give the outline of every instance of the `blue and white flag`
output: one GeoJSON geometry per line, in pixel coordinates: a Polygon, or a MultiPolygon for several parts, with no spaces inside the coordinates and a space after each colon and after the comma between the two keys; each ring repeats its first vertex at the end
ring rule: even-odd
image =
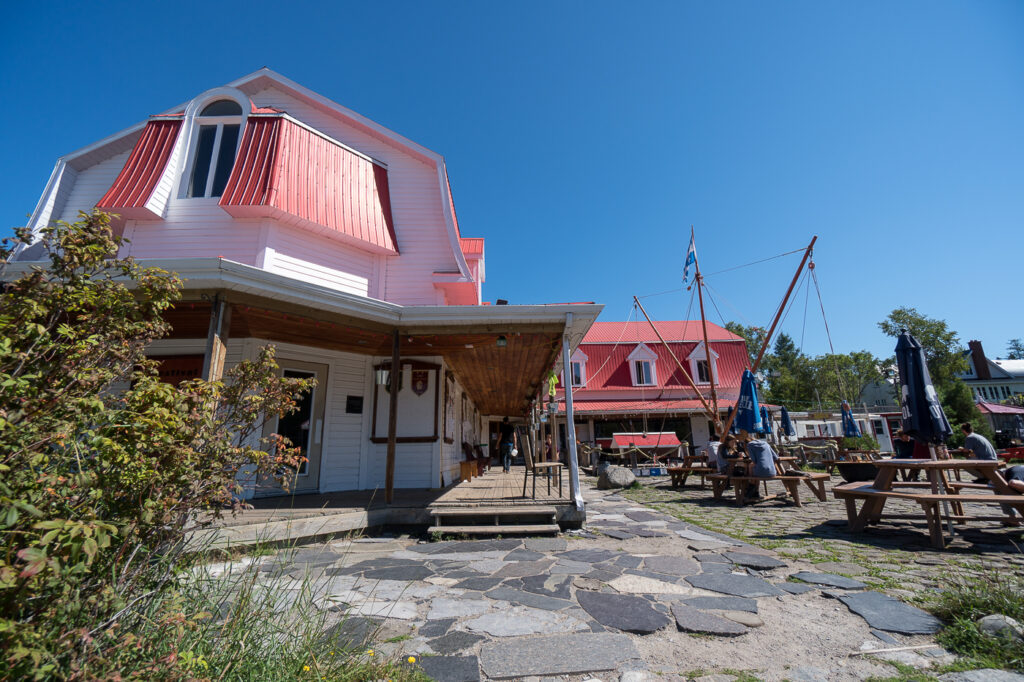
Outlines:
{"type": "Polygon", "coordinates": [[[684,264],[683,283],[687,283],[689,270],[691,265],[696,263],[696,254],[694,236],[691,232],[691,239],[684,264]]]}

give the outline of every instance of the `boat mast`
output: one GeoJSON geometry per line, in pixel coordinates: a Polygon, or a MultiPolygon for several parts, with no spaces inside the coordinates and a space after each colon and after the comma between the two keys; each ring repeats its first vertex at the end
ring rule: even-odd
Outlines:
{"type": "MultiPolygon", "coordinates": [[[[759,353],[751,370],[752,374],[756,374],[766,350],[770,342],[775,329],[784,312],[790,296],[798,280],[800,275],[812,252],[817,238],[816,234],[806,248],[802,259],[771,325],[767,333],[759,353]]],[[[728,418],[723,428],[723,435],[730,429],[737,413],[738,406],[738,402],[731,410],[728,418]]]]}
{"type": "MultiPolygon", "coordinates": [[[[698,295],[707,368],[709,377],[712,408],[714,412],[713,424],[716,431],[720,428],[721,422],[712,362],[702,293],[703,281],[699,265],[699,259],[694,251],[695,279],[698,290],[698,295]]],[[[695,242],[694,229],[691,224],[691,242],[695,242]]]]}

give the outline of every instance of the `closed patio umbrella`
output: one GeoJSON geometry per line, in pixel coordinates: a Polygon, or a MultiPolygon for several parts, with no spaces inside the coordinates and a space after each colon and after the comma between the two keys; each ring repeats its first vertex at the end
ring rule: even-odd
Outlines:
{"type": "Polygon", "coordinates": [[[772,430],[771,419],[767,409],[765,406],[761,406],[760,411],[761,418],[762,424],[762,431],[767,435],[771,436],[773,432],[772,430]]]}
{"type": "Polygon", "coordinates": [[[933,445],[945,442],[954,433],[938,398],[927,367],[923,349],[909,332],[905,331],[900,335],[895,351],[899,373],[903,428],[909,435],[917,440],[933,445]]]}
{"type": "Polygon", "coordinates": [[[852,411],[847,401],[843,400],[841,406],[841,413],[843,434],[845,437],[856,438],[861,436],[860,430],[852,414],[852,411]]]}
{"type": "Polygon", "coordinates": [[[743,374],[734,423],[738,429],[753,433],[761,431],[762,427],[760,408],[758,402],[755,378],[749,368],[743,374]]]}
{"type": "Polygon", "coordinates": [[[1024,417],[1018,414],[1015,418],[1014,426],[1015,434],[1018,439],[1024,439],[1024,417]]]}
{"type": "Polygon", "coordinates": [[[781,425],[780,430],[783,435],[791,437],[796,435],[796,432],[791,421],[787,408],[784,405],[781,409],[781,425]]]}

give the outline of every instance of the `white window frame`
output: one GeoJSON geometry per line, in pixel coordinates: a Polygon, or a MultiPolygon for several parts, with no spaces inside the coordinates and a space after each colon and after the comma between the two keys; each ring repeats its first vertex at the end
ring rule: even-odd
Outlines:
{"type": "Polygon", "coordinates": [[[240,127],[235,149],[235,161],[243,138],[247,120],[253,105],[247,96],[239,90],[229,87],[221,87],[205,92],[190,102],[185,111],[182,139],[187,145],[184,161],[179,169],[178,187],[176,195],[179,199],[214,202],[219,202],[220,197],[211,197],[207,195],[212,189],[217,164],[224,125],[237,123],[240,127]],[[196,159],[200,128],[204,125],[217,125],[211,160],[211,171],[208,175],[206,187],[202,196],[189,197],[188,192],[196,159]],[[218,100],[232,100],[241,107],[241,116],[199,116],[200,112],[209,105],[218,100]]]}
{"type": "Polygon", "coordinates": [[[627,358],[629,365],[631,378],[633,385],[638,387],[647,386],[658,386],[657,369],[657,356],[645,343],[641,343],[631,352],[627,358]],[[649,365],[650,373],[650,383],[645,383],[641,382],[637,370],[637,362],[644,362],[649,365]]]}
{"type": "MultiPolygon", "coordinates": [[[[580,372],[580,383],[572,383],[572,389],[585,388],[587,382],[586,363],[589,358],[582,350],[578,349],[570,356],[570,362],[569,375],[570,379],[574,379],[571,366],[578,365],[580,372]]],[[[568,385],[564,370],[561,379],[563,387],[568,385]]]]}
{"type": "MultiPolygon", "coordinates": [[[[698,361],[708,361],[708,355],[702,340],[687,357],[690,364],[690,375],[696,385],[710,385],[710,381],[700,381],[698,369],[698,361]]],[[[712,349],[710,353],[710,357],[709,365],[711,376],[716,384],[720,384],[718,376],[717,365],[718,354],[712,349]]]]}

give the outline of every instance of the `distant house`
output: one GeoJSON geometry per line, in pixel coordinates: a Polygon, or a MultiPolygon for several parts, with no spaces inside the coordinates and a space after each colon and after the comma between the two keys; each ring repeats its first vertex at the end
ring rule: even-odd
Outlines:
{"type": "Polygon", "coordinates": [[[1024,420],[1024,407],[980,401],[976,404],[1000,442],[1003,438],[1023,440],[1024,436],[1022,432],[1022,422],[1018,420],[1024,420]]]}
{"type": "Polygon", "coordinates": [[[971,390],[976,401],[999,402],[1017,395],[1024,395],[1024,360],[1012,360],[992,359],[987,357],[980,341],[973,340],[968,342],[968,350],[964,352],[969,366],[967,371],[960,376],[971,390]]]}
{"type": "MultiPolygon", "coordinates": [[[[308,461],[296,475],[294,491],[316,493],[379,488],[437,488],[458,479],[463,443],[484,443],[494,422],[504,416],[525,417],[552,367],[559,366],[564,347],[575,348],[601,309],[598,305],[482,305],[485,251],[483,238],[462,235],[443,156],[266,68],[222,86],[211,89],[59,159],[28,224],[36,232],[55,219],[72,220],[95,207],[120,215],[115,227],[127,240],[121,254],[177,273],[185,279],[184,299],[167,314],[173,333],[148,348],[168,382],[198,376],[214,379],[267,343],[275,343],[284,375],[317,378],[318,384],[296,413],[268,426],[300,445],[308,461]],[[389,451],[395,459],[394,475],[385,474],[389,451]],[[391,396],[393,370],[398,372],[396,396],[391,396]]],[[[18,254],[8,273],[38,265],[42,250],[34,244],[18,254]]],[[[244,481],[247,496],[281,494],[275,484],[250,479],[244,481]]]]}
{"type": "MultiPolygon", "coordinates": [[[[568,373],[572,381],[577,438],[611,448],[615,434],[655,434],[671,432],[694,447],[701,447],[708,441],[711,431],[710,421],[696,393],[683,375],[688,375],[710,403],[711,378],[715,383],[723,422],[736,401],[743,371],[750,366],[745,340],[714,323],[707,323],[710,352],[705,349],[700,320],[656,322],[658,329],[668,344],[667,349],[647,322],[595,322],[572,356],[568,373]],[[682,371],[673,356],[682,364],[682,371]]],[[[564,423],[559,423],[559,438],[564,441],[564,423]]],[[[564,390],[558,390],[558,401],[564,401],[564,390]]],[[[564,386],[566,375],[560,375],[560,385],[564,386]]]]}

